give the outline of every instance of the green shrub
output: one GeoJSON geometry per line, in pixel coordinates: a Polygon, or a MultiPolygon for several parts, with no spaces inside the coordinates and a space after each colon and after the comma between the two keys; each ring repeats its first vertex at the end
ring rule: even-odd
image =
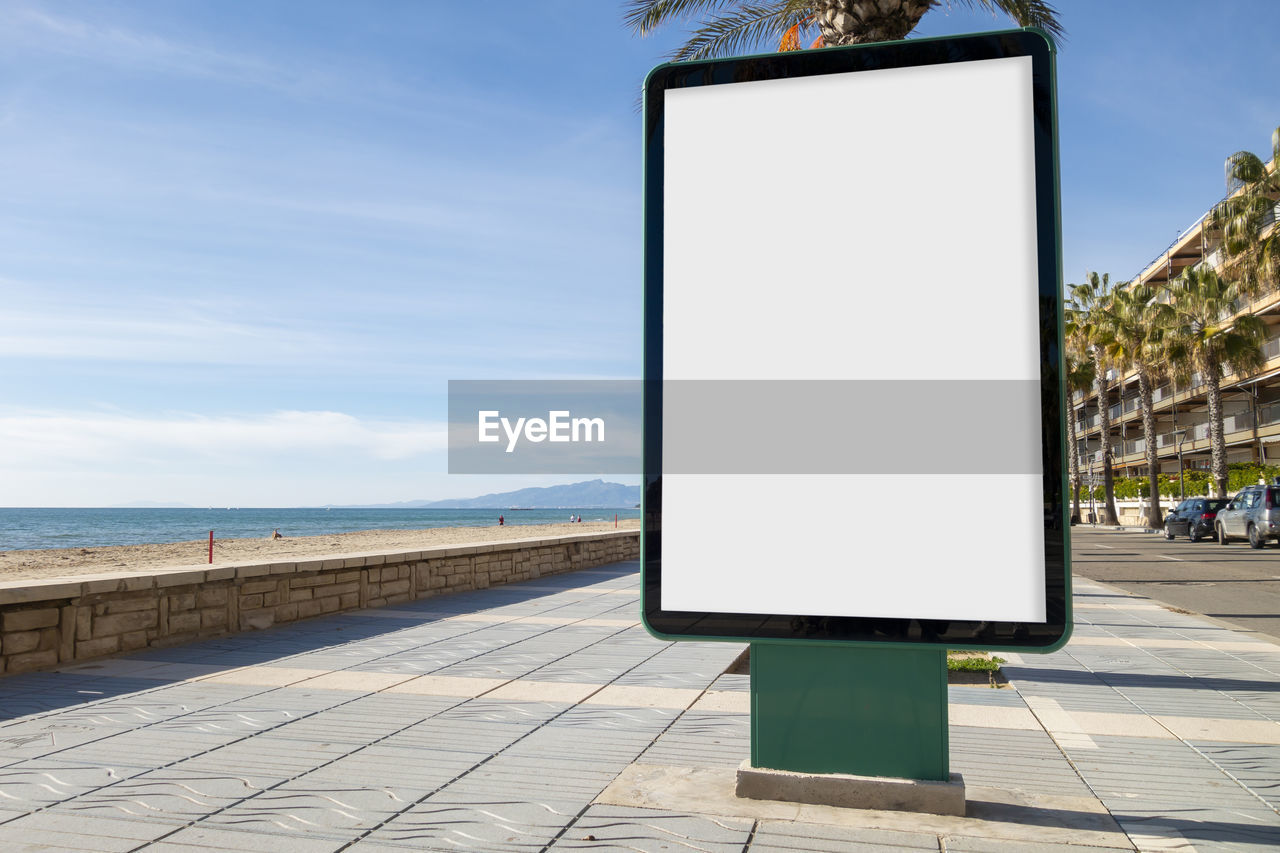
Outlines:
{"type": "Polygon", "coordinates": [[[1256,484],[1260,481],[1271,483],[1274,477],[1280,475],[1280,466],[1270,465],[1265,466],[1255,463],[1228,463],[1228,492],[1235,492],[1246,486],[1256,484]]]}
{"type": "Polygon", "coordinates": [[[967,658],[956,658],[948,657],[948,671],[991,672],[998,671],[1001,663],[1005,662],[1004,658],[994,657],[989,659],[973,657],[967,658]]]}

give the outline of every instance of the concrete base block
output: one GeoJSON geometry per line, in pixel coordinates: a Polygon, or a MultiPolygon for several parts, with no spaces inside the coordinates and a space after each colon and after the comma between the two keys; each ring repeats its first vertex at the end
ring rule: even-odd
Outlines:
{"type": "Polygon", "coordinates": [[[947,782],[836,774],[814,774],[751,767],[748,761],[743,761],[737,772],[737,797],[825,805],[847,808],[918,812],[930,814],[963,816],[965,812],[965,785],[961,775],[953,773],[947,782]]]}

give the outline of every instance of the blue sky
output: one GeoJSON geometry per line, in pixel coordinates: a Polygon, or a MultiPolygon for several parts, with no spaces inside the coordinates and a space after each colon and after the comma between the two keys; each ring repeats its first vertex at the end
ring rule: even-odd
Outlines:
{"type": "MultiPolygon", "coordinates": [[[[620,3],[591,0],[470,4],[403,2],[14,2],[0,12],[0,505],[91,506],[146,500],[242,506],[311,505],[465,496],[582,477],[448,476],[444,448],[448,379],[639,377],[641,121],[633,106],[642,76],[680,39],[677,30],[641,41],[622,28],[620,3]]],[[[1136,274],[1223,193],[1222,160],[1242,147],[1264,154],[1280,115],[1275,33],[1280,31],[1280,3],[1100,2],[1061,2],[1068,35],[1059,65],[1065,279],[1072,283],[1094,268],[1120,280],[1136,274]]],[[[928,16],[919,36],[1003,28],[1007,21],[985,13],[943,9],[928,16]]]]}

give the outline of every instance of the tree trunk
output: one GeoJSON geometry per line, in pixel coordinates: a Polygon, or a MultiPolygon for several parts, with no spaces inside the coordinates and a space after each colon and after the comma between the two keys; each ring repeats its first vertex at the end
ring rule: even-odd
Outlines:
{"type": "Polygon", "coordinates": [[[833,46],[903,39],[914,29],[926,12],[936,4],[936,0],[816,0],[814,7],[816,20],[826,46],[833,46]]]}
{"type": "Polygon", "coordinates": [[[1142,415],[1142,422],[1148,470],[1150,500],[1147,511],[1148,527],[1159,531],[1163,526],[1163,522],[1159,491],[1159,462],[1156,441],[1151,382],[1146,370],[1140,367],[1138,371],[1139,390],[1142,415]]]}
{"type": "Polygon", "coordinates": [[[1067,397],[1068,409],[1067,423],[1069,444],[1069,481],[1072,497],[1072,509],[1070,519],[1070,523],[1078,524],[1081,520],[1080,509],[1080,491],[1081,481],[1078,448],[1078,434],[1076,410],[1072,398],[1074,392],[1068,391],[1067,397]]]}
{"type": "Polygon", "coordinates": [[[1099,405],[1099,420],[1102,439],[1103,457],[1102,470],[1104,482],[1104,524],[1115,526],[1119,524],[1114,494],[1113,459],[1109,434],[1110,426],[1109,401],[1102,349],[1099,345],[1093,345],[1092,350],[1096,373],[1099,405]]]}
{"type": "Polygon", "coordinates": [[[1223,429],[1222,407],[1219,365],[1206,365],[1205,376],[1208,389],[1207,399],[1209,412],[1209,430],[1212,456],[1211,471],[1216,487],[1216,497],[1223,498],[1227,497],[1228,475],[1225,440],[1223,429]]]}

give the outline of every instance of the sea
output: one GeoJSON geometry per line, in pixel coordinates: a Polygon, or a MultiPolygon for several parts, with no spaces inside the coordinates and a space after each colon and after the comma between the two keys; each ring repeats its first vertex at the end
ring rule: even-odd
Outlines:
{"type": "Polygon", "coordinates": [[[562,523],[579,516],[586,523],[640,518],[639,508],[471,509],[226,508],[212,508],[0,508],[0,551],[90,547],[179,542],[206,539],[212,530],[216,539],[267,538],[277,529],[286,537],[310,536],[369,530],[420,529],[444,527],[479,527],[496,525],[501,514],[507,525],[562,523]]]}

